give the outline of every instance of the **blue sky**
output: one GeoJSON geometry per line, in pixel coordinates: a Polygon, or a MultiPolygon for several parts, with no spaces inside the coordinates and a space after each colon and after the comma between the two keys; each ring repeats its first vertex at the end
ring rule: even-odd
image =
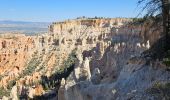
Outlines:
{"type": "Polygon", "coordinates": [[[96,16],[103,17],[136,17],[138,13],[137,10],[137,0],[0,0],[0,20],[12,20],[29,21],[48,22],[59,21],[67,19],[71,19],[76,18],[82,16],[92,17],[96,16]]]}

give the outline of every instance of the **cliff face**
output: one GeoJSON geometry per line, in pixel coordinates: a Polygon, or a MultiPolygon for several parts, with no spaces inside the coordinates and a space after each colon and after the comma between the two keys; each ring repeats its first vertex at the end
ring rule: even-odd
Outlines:
{"type": "MultiPolygon", "coordinates": [[[[157,97],[153,95],[146,91],[150,91],[150,90],[154,84],[163,84],[169,81],[169,78],[170,74],[166,69],[165,65],[164,65],[160,62],[159,61],[155,62],[150,61],[150,58],[146,59],[141,56],[141,52],[148,49],[147,46],[137,46],[137,43],[141,40],[139,39],[141,38],[137,37],[136,38],[132,35],[127,36],[127,35],[122,36],[118,35],[119,36],[115,36],[112,38],[117,38],[121,37],[121,39],[123,38],[128,41],[123,42],[115,39],[112,45],[108,46],[104,51],[105,53],[99,57],[98,51],[97,47],[91,51],[89,51],[92,55],[89,62],[78,65],[69,77],[64,84],[60,87],[59,92],[64,91],[64,94],[59,94],[59,100],[116,100],[127,100],[131,98],[133,99],[131,100],[140,100],[144,99],[148,100],[152,98],[156,99],[160,98],[164,98],[163,94],[157,97]],[[88,69],[81,66],[88,66],[89,70],[90,70],[90,74],[87,73],[89,72],[79,74],[81,70],[85,70],[88,69]],[[88,74],[90,77],[82,79],[81,77],[87,77],[88,74]],[[79,76],[77,77],[73,77],[77,75],[79,76]],[[65,99],[60,99],[61,97],[65,99]],[[130,39],[133,37],[133,40],[130,39]]],[[[88,61],[85,58],[84,62],[88,61]]]]}
{"type": "Polygon", "coordinates": [[[79,31],[79,34],[83,32],[83,30],[80,30],[85,28],[88,27],[96,29],[91,31],[95,31],[93,32],[98,31],[100,31],[100,28],[102,31],[102,29],[104,30],[106,28],[113,27],[117,27],[122,25],[126,23],[131,21],[130,19],[122,18],[117,18],[113,19],[84,19],[70,20],[63,22],[52,23],[54,24],[49,27],[50,32],[60,34],[65,34],[70,32],[74,32],[72,33],[74,34],[78,33],[76,32],[79,31]]]}
{"type": "MultiPolygon", "coordinates": [[[[76,55],[80,58],[84,51],[92,50],[99,42],[104,45],[100,47],[104,54],[104,50],[111,44],[107,41],[111,39],[112,35],[115,34],[115,30],[112,28],[120,28],[118,27],[131,20],[127,19],[79,19],[77,20],[73,20],[62,22],[54,23],[49,27],[50,33],[34,36],[26,36],[22,34],[1,34],[0,43],[0,77],[1,75],[0,81],[0,85],[4,90],[8,92],[12,88],[15,81],[18,87],[22,88],[16,91],[20,91],[24,88],[29,88],[25,86],[34,86],[37,88],[41,86],[40,82],[43,76],[49,77],[61,69],[65,61],[68,57],[72,50],[76,49],[76,55]]],[[[31,94],[35,96],[41,94],[36,92],[32,93],[32,89],[28,89],[31,94]]],[[[89,66],[85,66],[87,72],[90,74],[89,66]]],[[[80,60],[84,64],[89,62],[84,62],[84,58],[80,60]]],[[[85,70],[83,70],[78,74],[80,74],[85,70]]],[[[79,77],[79,75],[76,76],[79,77]]],[[[42,89],[39,90],[42,91],[42,89]]]]}
{"type": "MultiPolygon", "coordinates": [[[[67,79],[62,82],[59,90],[58,97],[59,100],[130,100],[128,99],[136,100],[140,100],[144,99],[148,100],[153,98],[155,99],[170,98],[167,95],[167,91],[162,92],[163,95],[156,96],[156,92],[147,92],[149,91],[153,91],[154,87],[155,88],[155,84],[159,84],[161,86],[156,87],[158,89],[166,84],[170,81],[169,77],[170,75],[169,71],[166,70],[166,66],[160,61],[152,61],[151,58],[147,58],[143,57],[142,52],[150,48],[150,42],[153,44],[159,37],[161,30],[155,31],[155,33],[149,32],[148,34],[146,33],[149,26],[145,26],[146,24],[143,26],[125,26],[119,27],[121,26],[112,27],[111,32],[110,39],[112,40],[108,41],[105,37],[100,41],[96,42],[96,46],[94,48],[81,52],[77,51],[79,62],[75,66],[74,70],[67,79]],[[164,97],[164,93],[166,96],[168,97],[164,97]],[[156,32],[157,36],[154,35],[156,32]]],[[[169,89],[167,86],[165,90],[169,89]]]]}
{"type": "MultiPolygon", "coordinates": [[[[1,90],[7,94],[10,92],[9,98],[16,98],[19,94],[20,99],[29,98],[45,99],[46,98],[64,100],[113,100],[111,99],[125,100],[135,96],[136,98],[145,94],[144,90],[151,86],[157,81],[163,78],[163,82],[168,80],[169,72],[166,72],[163,65],[158,62],[151,65],[145,65],[149,62],[140,56],[142,52],[150,48],[150,39],[143,36],[142,26],[136,27],[134,30],[133,26],[126,26],[126,23],[130,22],[132,19],[118,18],[114,19],[84,19],[70,20],[63,22],[56,22],[49,26],[49,33],[33,36],[27,36],[20,34],[1,35],[0,42],[0,84],[1,90]],[[158,66],[163,66],[161,70],[154,70],[158,66]],[[146,77],[150,75],[152,77],[146,77]]],[[[1,97],[5,95],[0,95],[1,97]]]]}

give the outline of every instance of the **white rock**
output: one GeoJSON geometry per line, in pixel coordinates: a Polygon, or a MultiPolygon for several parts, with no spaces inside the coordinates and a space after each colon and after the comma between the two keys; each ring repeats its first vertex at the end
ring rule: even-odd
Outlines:
{"type": "Polygon", "coordinates": [[[141,44],[139,43],[137,43],[137,47],[141,48],[141,44]]]}
{"type": "Polygon", "coordinates": [[[142,46],[145,48],[145,44],[143,42],[142,46]]]}
{"type": "Polygon", "coordinates": [[[11,91],[10,96],[12,99],[13,100],[18,100],[17,94],[18,90],[17,92],[17,86],[15,86],[17,85],[13,86],[11,91]]]}
{"type": "Polygon", "coordinates": [[[122,42],[122,46],[125,46],[126,45],[125,42],[122,42]]]}
{"type": "Polygon", "coordinates": [[[32,99],[33,99],[35,92],[35,90],[34,89],[30,87],[28,91],[28,97],[32,99]]]}
{"type": "Polygon", "coordinates": [[[146,48],[149,49],[150,48],[150,44],[149,39],[146,44],[146,48]]]}
{"type": "Polygon", "coordinates": [[[2,100],[9,100],[9,98],[5,96],[4,97],[3,95],[2,100]]]}

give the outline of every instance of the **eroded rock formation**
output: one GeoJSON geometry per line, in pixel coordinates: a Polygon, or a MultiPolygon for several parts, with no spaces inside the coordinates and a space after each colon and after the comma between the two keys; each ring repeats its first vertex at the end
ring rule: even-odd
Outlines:
{"type": "Polygon", "coordinates": [[[111,43],[108,41],[102,41],[106,39],[102,36],[102,40],[98,42],[95,47],[90,50],[86,50],[81,54],[83,54],[83,58],[84,62],[88,56],[90,59],[90,64],[89,64],[91,76],[90,80],[85,78],[84,80],[80,80],[76,79],[87,75],[82,72],[78,74],[76,72],[81,69],[82,63],[83,62],[81,57],[79,57],[81,63],[75,68],[73,72],[66,81],[64,93],[62,100],[130,100],[128,99],[137,100],[141,100],[144,98],[148,100],[154,98],[154,99],[159,98],[169,98],[162,96],[157,97],[147,92],[152,86],[158,82],[160,82],[160,84],[168,82],[170,74],[166,69],[165,65],[158,61],[157,63],[149,60],[151,59],[142,57],[142,52],[150,48],[150,40],[146,40],[146,36],[144,42],[141,36],[141,32],[133,30],[127,34],[126,32],[128,28],[123,27],[123,29],[115,30],[116,34],[111,39],[111,43]],[[74,77],[76,74],[76,78],[74,77]]]}
{"type": "MultiPolygon", "coordinates": [[[[0,43],[0,77],[1,75],[0,82],[0,86],[6,90],[12,89],[12,83],[15,82],[19,85],[29,85],[34,86],[41,81],[42,75],[49,77],[59,69],[61,65],[62,65],[69,55],[74,49],[78,48],[77,54],[82,54],[83,51],[92,49],[98,42],[111,38],[113,31],[112,29],[114,25],[116,27],[125,23],[129,21],[129,19],[91,19],[93,20],[85,19],[71,20],[63,22],[55,23],[49,27],[50,32],[45,34],[34,36],[26,36],[23,34],[1,34],[0,43]],[[119,24],[113,24],[116,22],[119,24]]],[[[81,65],[77,69],[76,73],[87,75],[86,78],[89,80],[91,76],[89,65],[89,58],[84,61],[82,56],[82,59],[79,59],[81,65]]],[[[105,47],[101,47],[102,50],[105,47]]]]}
{"type": "MultiPolygon", "coordinates": [[[[49,33],[47,33],[35,36],[26,36],[22,34],[10,34],[0,35],[0,87],[2,87],[4,91],[11,92],[11,96],[8,94],[8,98],[18,98],[14,91],[18,91],[19,99],[29,98],[32,99],[36,97],[36,99],[44,99],[48,98],[62,100],[118,100],[139,99],[143,96],[148,99],[150,97],[144,92],[157,81],[163,81],[161,82],[169,81],[169,72],[165,71],[165,66],[161,64],[161,62],[154,63],[148,59],[143,58],[141,54],[145,50],[149,49],[151,44],[153,44],[153,40],[149,38],[143,37],[143,27],[139,26],[140,27],[129,26],[125,25],[132,20],[131,19],[121,18],[116,18],[114,19],[84,19],[70,20],[63,22],[56,22],[49,26],[49,33]],[[163,69],[156,70],[160,65],[163,69]]],[[[2,98],[7,99],[7,95],[2,98]]]]}

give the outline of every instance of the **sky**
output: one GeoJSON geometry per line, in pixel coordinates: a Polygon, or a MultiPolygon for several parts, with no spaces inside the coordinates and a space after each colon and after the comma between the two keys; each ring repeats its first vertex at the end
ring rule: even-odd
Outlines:
{"type": "Polygon", "coordinates": [[[137,1],[139,0],[0,0],[0,20],[8,20],[23,21],[42,22],[49,22],[60,21],[68,19],[72,19],[83,16],[90,17],[96,17],[94,16],[103,17],[107,17],[111,18],[118,17],[128,17],[126,18],[132,17],[136,17],[138,13],[137,6],[137,1]]]}

